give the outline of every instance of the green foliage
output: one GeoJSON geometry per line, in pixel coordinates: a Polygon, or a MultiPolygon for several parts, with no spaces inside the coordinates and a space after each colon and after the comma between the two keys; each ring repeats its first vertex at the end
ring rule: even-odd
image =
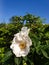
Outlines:
{"type": "Polygon", "coordinates": [[[28,15],[22,16],[24,17],[20,16],[21,17],[15,16],[11,18],[11,22],[8,24],[0,24],[0,65],[49,65],[49,24],[47,24],[43,25],[42,22],[43,21],[40,17],[34,16],[30,14],[26,14],[28,15]],[[19,58],[15,57],[15,56],[12,52],[10,48],[11,43],[13,39],[15,33],[19,32],[20,30],[23,26],[28,26],[26,27],[30,28],[30,32],[29,35],[32,41],[32,46],[30,48],[30,53],[25,57],[21,57],[19,58]],[[24,23],[25,21],[25,25],[24,23]]]}

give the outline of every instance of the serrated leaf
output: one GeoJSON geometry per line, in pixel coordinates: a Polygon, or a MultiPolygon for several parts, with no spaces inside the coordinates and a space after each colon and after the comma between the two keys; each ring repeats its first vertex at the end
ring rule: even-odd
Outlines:
{"type": "Polygon", "coordinates": [[[45,50],[41,49],[43,55],[48,59],[49,59],[47,52],[45,50]]]}

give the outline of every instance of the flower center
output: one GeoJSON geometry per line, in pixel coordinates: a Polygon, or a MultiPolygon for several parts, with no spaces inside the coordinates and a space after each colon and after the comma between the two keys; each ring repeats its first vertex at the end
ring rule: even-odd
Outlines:
{"type": "Polygon", "coordinates": [[[22,50],[26,48],[26,42],[21,41],[19,45],[20,49],[22,50]]]}

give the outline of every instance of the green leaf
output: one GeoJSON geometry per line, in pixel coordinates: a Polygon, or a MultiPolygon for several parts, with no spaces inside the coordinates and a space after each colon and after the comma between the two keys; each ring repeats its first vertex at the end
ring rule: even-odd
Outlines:
{"type": "Polygon", "coordinates": [[[28,60],[30,64],[30,65],[34,65],[34,63],[35,62],[31,61],[31,59],[28,59],[28,60]]]}
{"type": "Polygon", "coordinates": [[[22,59],[17,57],[16,58],[15,56],[14,61],[16,65],[20,65],[22,59]]]}
{"type": "Polygon", "coordinates": [[[23,60],[27,61],[28,59],[26,55],[24,58],[23,56],[23,60]]]}
{"type": "Polygon", "coordinates": [[[4,62],[8,60],[12,55],[12,52],[10,51],[8,51],[5,55],[3,59],[2,58],[2,62],[4,62]]]}
{"type": "Polygon", "coordinates": [[[27,65],[27,64],[23,59],[23,65],[27,65]]]}
{"type": "Polygon", "coordinates": [[[45,50],[41,49],[43,55],[48,59],[49,59],[47,52],[45,50]]]}
{"type": "Polygon", "coordinates": [[[33,40],[34,46],[35,48],[38,44],[39,40],[37,36],[35,35],[34,34],[32,38],[33,40]]]}

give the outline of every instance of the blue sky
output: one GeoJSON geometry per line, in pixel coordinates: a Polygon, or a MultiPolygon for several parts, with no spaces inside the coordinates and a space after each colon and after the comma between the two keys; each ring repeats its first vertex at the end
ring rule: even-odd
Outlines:
{"type": "Polygon", "coordinates": [[[49,0],[0,0],[0,23],[3,22],[7,22],[5,23],[9,22],[9,19],[13,16],[17,15],[18,16],[22,16],[26,14],[26,13],[30,13],[34,15],[39,16],[42,18],[46,18],[46,23],[49,23],[49,0]]]}

